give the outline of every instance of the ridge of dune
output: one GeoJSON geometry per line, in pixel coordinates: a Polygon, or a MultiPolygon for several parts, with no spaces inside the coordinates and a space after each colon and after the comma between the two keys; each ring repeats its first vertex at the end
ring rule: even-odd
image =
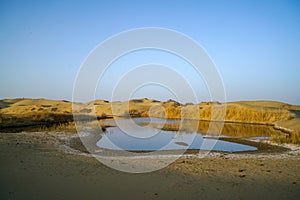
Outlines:
{"type": "Polygon", "coordinates": [[[276,101],[266,100],[256,100],[252,101],[243,101],[231,102],[234,103],[241,104],[241,105],[258,106],[278,108],[284,108],[290,110],[300,110],[300,105],[293,105],[286,103],[276,101]]]}

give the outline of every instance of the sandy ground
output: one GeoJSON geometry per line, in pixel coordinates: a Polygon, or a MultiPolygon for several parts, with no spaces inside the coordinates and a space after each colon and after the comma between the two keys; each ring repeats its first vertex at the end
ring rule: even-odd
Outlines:
{"type": "Polygon", "coordinates": [[[50,133],[43,134],[31,133],[0,133],[0,199],[300,199],[300,163],[299,150],[289,151],[284,153],[268,154],[261,153],[253,154],[235,154],[213,153],[208,157],[200,158],[196,156],[182,158],[162,170],[144,174],[131,174],[121,172],[108,168],[92,157],[66,153],[60,149],[62,142],[50,133]]]}

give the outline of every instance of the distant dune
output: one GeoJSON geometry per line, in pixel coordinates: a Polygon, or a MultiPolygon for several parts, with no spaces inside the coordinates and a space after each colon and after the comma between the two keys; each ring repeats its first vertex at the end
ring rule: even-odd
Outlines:
{"type": "Polygon", "coordinates": [[[259,100],[257,101],[239,101],[234,103],[236,103],[246,105],[254,106],[258,106],[274,108],[282,108],[290,110],[300,110],[300,106],[298,105],[292,105],[285,103],[275,101],[259,100]]]}
{"type": "Polygon", "coordinates": [[[98,100],[86,103],[73,103],[68,101],[58,100],[36,99],[26,99],[21,98],[17,99],[8,99],[0,100],[0,127],[5,127],[26,126],[51,123],[61,123],[73,121],[73,115],[84,120],[91,118],[95,115],[98,119],[116,116],[121,117],[126,117],[130,116],[135,117],[153,117],[179,119],[181,118],[190,119],[210,120],[243,123],[267,124],[274,125],[278,128],[288,131],[299,131],[299,120],[296,115],[295,111],[300,111],[300,106],[287,104],[273,101],[244,101],[224,103],[212,102],[203,102],[199,104],[189,104],[183,105],[175,101],[171,100],[164,102],[146,99],[139,99],[122,102],[110,102],[102,100],[98,100]],[[224,116],[225,118],[219,117],[224,116]]]}

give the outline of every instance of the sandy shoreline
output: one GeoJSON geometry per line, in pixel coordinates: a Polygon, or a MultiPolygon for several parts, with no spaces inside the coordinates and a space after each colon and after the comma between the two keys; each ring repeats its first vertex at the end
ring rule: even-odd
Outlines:
{"type": "Polygon", "coordinates": [[[143,174],[132,174],[120,172],[107,167],[91,157],[67,153],[60,148],[62,143],[50,133],[43,134],[37,133],[2,133],[0,143],[0,155],[1,163],[0,170],[1,190],[0,195],[1,199],[80,199],[84,198],[93,199],[167,199],[257,199],[298,199],[300,195],[300,160],[298,151],[290,151],[285,153],[265,154],[260,153],[254,154],[241,154],[213,153],[208,157],[201,158],[193,156],[181,158],[166,168],[154,172],[143,174]]]}

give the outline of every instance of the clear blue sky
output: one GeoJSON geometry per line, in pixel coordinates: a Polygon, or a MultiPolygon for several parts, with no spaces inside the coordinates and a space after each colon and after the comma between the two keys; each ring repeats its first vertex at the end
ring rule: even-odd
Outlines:
{"type": "MultiPolygon", "coordinates": [[[[0,98],[29,97],[35,98],[40,97],[54,99],[71,99],[74,79],[81,64],[93,48],[108,37],[128,29],[144,27],[160,27],[172,29],[183,33],[191,37],[204,47],[217,66],[223,78],[228,101],[262,99],[283,101],[294,104],[300,104],[300,2],[286,0],[278,1],[183,1],[87,1],[4,1],[0,0],[0,98]]],[[[103,94],[99,93],[99,98],[108,98],[103,94]]]]}

